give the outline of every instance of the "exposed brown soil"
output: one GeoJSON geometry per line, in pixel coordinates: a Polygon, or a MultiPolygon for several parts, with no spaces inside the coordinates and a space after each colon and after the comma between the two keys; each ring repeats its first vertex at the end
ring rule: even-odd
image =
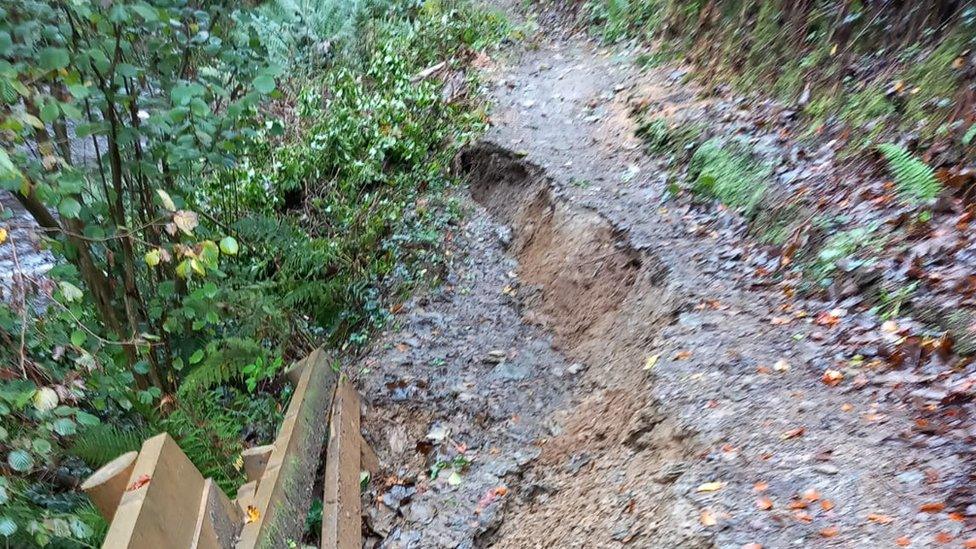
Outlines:
{"type": "Polygon", "coordinates": [[[928,547],[950,538],[959,546],[973,530],[958,508],[923,513],[966,485],[966,455],[957,447],[913,435],[913,416],[889,390],[824,385],[820,375],[838,360],[812,320],[776,321],[790,306],[783,295],[756,283],[755,262],[763,253],[742,240],[745,230],[735,216],[709,216],[687,203],[664,202],[668,179],[660,158],[648,157],[634,144],[630,98],[651,89],[661,101],[644,106],[666,114],[697,105],[676,72],[635,70],[626,55],[603,50],[579,39],[559,39],[518,55],[492,73],[495,110],[489,140],[462,153],[456,167],[471,183],[459,198],[469,211],[450,238],[451,269],[443,286],[408,302],[368,355],[358,381],[368,402],[364,426],[390,474],[373,482],[365,502],[369,547],[740,547],[754,542],[765,547],[888,547],[911,539],[911,547],[928,547]]]}

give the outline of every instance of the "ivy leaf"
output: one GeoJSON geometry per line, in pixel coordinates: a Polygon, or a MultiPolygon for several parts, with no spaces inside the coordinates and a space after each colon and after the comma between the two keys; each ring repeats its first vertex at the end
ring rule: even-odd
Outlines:
{"type": "Polygon", "coordinates": [[[167,192],[161,189],[157,189],[156,191],[165,209],[171,212],[176,212],[176,206],[173,200],[167,192]]]}
{"type": "Polygon", "coordinates": [[[49,441],[45,439],[37,438],[32,441],[32,447],[34,451],[40,454],[44,455],[49,453],[52,449],[52,445],[49,441]]]}
{"type": "Polygon", "coordinates": [[[216,268],[219,260],[219,249],[217,244],[209,239],[200,244],[200,249],[199,258],[201,263],[207,267],[216,268]]]}
{"type": "Polygon", "coordinates": [[[66,418],[60,418],[52,423],[53,430],[60,436],[68,436],[76,434],[76,425],[73,420],[66,418]]]}
{"type": "Polygon", "coordinates": [[[88,87],[83,84],[70,84],[66,86],[72,96],[79,100],[84,99],[89,96],[91,91],[88,87]]]}
{"type": "Polygon", "coordinates": [[[94,532],[91,527],[76,516],[71,516],[68,520],[70,529],[72,534],[76,539],[83,540],[92,536],[94,532]]]}
{"type": "Polygon", "coordinates": [[[97,416],[93,415],[81,410],[77,410],[75,413],[75,416],[78,423],[84,426],[89,427],[95,426],[100,424],[100,420],[97,416]]]}
{"type": "Polygon", "coordinates": [[[199,363],[204,357],[204,351],[201,349],[196,350],[189,358],[189,362],[191,365],[199,363]]]}
{"type": "Polygon", "coordinates": [[[61,215],[68,218],[78,218],[81,210],[81,204],[74,198],[69,196],[64,198],[59,205],[58,210],[61,215]]]}
{"type": "Polygon", "coordinates": [[[68,50],[61,48],[47,47],[40,50],[38,57],[38,64],[41,69],[48,71],[61,69],[67,67],[70,61],[68,50]]]}
{"type": "Polygon", "coordinates": [[[239,251],[239,247],[238,243],[234,237],[227,236],[220,241],[220,251],[226,255],[234,256],[237,255],[239,251]]]}
{"type": "Polygon", "coordinates": [[[10,518],[6,516],[0,516],[0,536],[6,537],[8,538],[12,536],[17,532],[18,528],[17,524],[10,518]]]}
{"type": "Polygon", "coordinates": [[[962,144],[968,147],[976,136],[976,124],[973,124],[965,133],[962,139],[962,144]]]}
{"type": "Polygon", "coordinates": [[[253,82],[254,88],[259,92],[263,94],[268,94],[275,90],[276,85],[275,80],[271,75],[263,74],[256,77],[253,82]]]}
{"type": "Polygon", "coordinates": [[[34,465],[33,457],[26,451],[18,449],[11,451],[8,455],[7,461],[12,470],[18,472],[26,472],[31,470],[34,465]]]}
{"type": "Polygon", "coordinates": [[[83,293],[81,289],[67,281],[62,281],[58,284],[66,301],[70,302],[79,301],[83,298],[83,293]]]}

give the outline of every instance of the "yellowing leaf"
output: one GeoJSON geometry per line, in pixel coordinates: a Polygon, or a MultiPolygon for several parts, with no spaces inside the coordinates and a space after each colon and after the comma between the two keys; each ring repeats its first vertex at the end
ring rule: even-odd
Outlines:
{"type": "Polygon", "coordinates": [[[7,230],[4,228],[0,228],[0,244],[4,243],[7,240],[8,234],[7,230]]]}
{"type": "Polygon", "coordinates": [[[176,206],[169,194],[165,191],[161,189],[157,189],[156,191],[162,203],[163,207],[167,210],[171,212],[176,212],[176,206]]]}
{"type": "Polygon", "coordinates": [[[146,263],[149,267],[154,267],[159,264],[161,259],[161,255],[159,249],[153,249],[146,253],[144,258],[146,263]]]}
{"type": "Polygon", "coordinates": [[[248,505],[246,509],[245,516],[245,525],[256,521],[260,518],[260,512],[257,508],[252,505],[248,505]]]}
{"type": "Polygon", "coordinates": [[[719,490],[723,487],[723,483],[718,481],[710,482],[704,483],[698,486],[697,491],[700,492],[714,492],[719,490]]]}
{"type": "Polygon", "coordinates": [[[656,364],[660,358],[660,354],[655,354],[648,357],[645,362],[644,370],[651,370],[656,364]]]}
{"type": "Polygon", "coordinates": [[[42,387],[34,395],[33,400],[34,408],[40,412],[46,412],[55,409],[59,402],[59,397],[57,393],[54,389],[47,387],[42,387]]]}
{"type": "Polygon", "coordinates": [[[238,254],[239,248],[238,242],[232,236],[227,236],[220,241],[220,251],[226,255],[233,256],[238,254]]]}

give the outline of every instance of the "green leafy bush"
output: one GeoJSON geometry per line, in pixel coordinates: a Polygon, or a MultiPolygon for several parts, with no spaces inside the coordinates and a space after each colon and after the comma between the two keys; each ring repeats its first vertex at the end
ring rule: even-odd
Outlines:
{"type": "Polygon", "coordinates": [[[0,384],[0,457],[8,466],[0,480],[0,537],[11,546],[97,545],[105,525],[73,486],[93,469],[159,431],[169,431],[197,467],[231,494],[244,480],[235,463],[245,445],[272,439],[291,391],[275,376],[284,363],[322,342],[359,343],[385,319],[385,297],[435,275],[440,232],[455,213],[439,192],[451,184],[446,168],[457,149],[486,125],[476,98],[478,83],[466,73],[463,60],[504,36],[508,27],[499,15],[450,2],[269,2],[255,8],[225,1],[191,5],[178,0],[61,3],[27,0],[0,9],[0,97],[4,102],[0,140],[0,187],[18,198],[44,229],[43,246],[53,254],[55,267],[43,277],[20,280],[11,302],[0,305],[0,355],[4,362],[0,384]],[[440,74],[417,81],[419,71],[450,59],[440,74]],[[73,155],[81,141],[96,153],[73,155]],[[287,64],[291,78],[278,78],[287,64]]]}
{"type": "Polygon", "coordinates": [[[733,144],[725,144],[717,139],[711,139],[699,146],[689,163],[688,175],[692,183],[692,191],[715,199],[747,216],[751,216],[768,188],[767,180],[770,176],[771,171],[768,167],[753,160],[749,154],[733,144]]]}

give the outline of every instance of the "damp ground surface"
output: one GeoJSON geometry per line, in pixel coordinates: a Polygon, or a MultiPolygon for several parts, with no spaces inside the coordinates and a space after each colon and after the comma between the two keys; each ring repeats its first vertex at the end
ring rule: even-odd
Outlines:
{"type": "Polygon", "coordinates": [[[627,54],[602,49],[582,38],[543,39],[533,48],[514,50],[487,71],[492,93],[492,128],[484,141],[460,155],[456,168],[470,183],[460,194],[467,215],[450,237],[450,270],[442,286],[406,302],[363,361],[357,381],[365,400],[364,429],[386,468],[383,476],[372,479],[363,504],[368,547],[566,547],[961,547],[972,531],[963,511],[944,504],[968,481],[966,457],[955,445],[913,435],[914,416],[889,390],[824,384],[821,374],[836,359],[809,322],[775,322],[785,299],[755,278],[754,252],[734,216],[707,217],[690,205],[666,199],[667,178],[659,159],[643,154],[627,111],[636,92],[652,98],[661,111],[694,108],[693,94],[673,71],[638,71],[627,54]]]}

